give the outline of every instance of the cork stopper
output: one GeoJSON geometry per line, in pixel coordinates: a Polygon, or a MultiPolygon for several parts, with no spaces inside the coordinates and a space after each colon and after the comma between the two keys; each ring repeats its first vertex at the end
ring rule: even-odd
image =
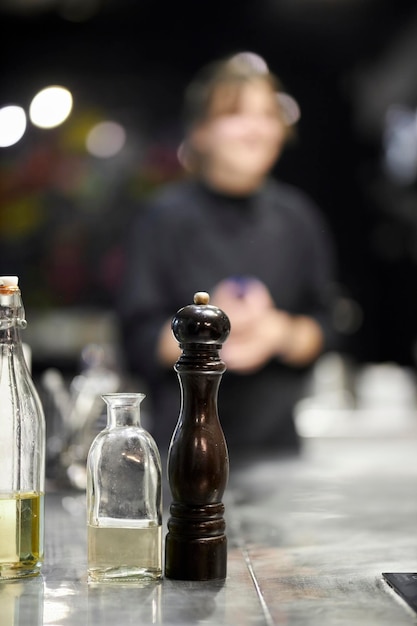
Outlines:
{"type": "Polygon", "coordinates": [[[193,304],[188,305],[180,309],[172,319],[171,327],[175,337],[180,344],[222,344],[226,339],[230,332],[230,321],[226,314],[219,308],[209,304],[210,298],[209,293],[202,291],[194,293],[193,304]]]}
{"type": "Polygon", "coordinates": [[[18,276],[0,276],[0,307],[7,307],[9,313],[4,316],[0,320],[0,328],[8,328],[13,325],[17,325],[21,328],[26,328],[27,323],[24,317],[25,314],[20,291],[18,284],[18,276]],[[10,316],[10,311],[12,311],[11,318],[10,316]]]}
{"type": "MultiPolygon", "coordinates": [[[[15,296],[20,293],[18,282],[18,276],[0,276],[0,295],[3,297],[15,296]]],[[[4,304],[4,300],[3,298],[2,303],[4,304]]]]}

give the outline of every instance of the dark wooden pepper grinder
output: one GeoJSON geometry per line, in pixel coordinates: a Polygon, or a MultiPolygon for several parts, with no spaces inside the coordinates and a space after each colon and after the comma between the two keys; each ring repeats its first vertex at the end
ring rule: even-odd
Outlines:
{"type": "Polygon", "coordinates": [[[180,580],[209,580],[226,578],[227,568],[227,544],[222,497],[228,481],[229,465],[227,446],[218,415],[217,400],[220,381],[226,367],[219,355],[219,350],[230,332],[230,322],[223,310],[209,304],[209,296],[205,291],[194,294],[194,304],[186,306],[179,310],[172,320],[172,330],[183,352],[174,367],[178,375],[181,391],[181,407],[178,421],[172,437],[168,454],[168,476],[172,497],[165,547],[165,577],[180,580]]]}

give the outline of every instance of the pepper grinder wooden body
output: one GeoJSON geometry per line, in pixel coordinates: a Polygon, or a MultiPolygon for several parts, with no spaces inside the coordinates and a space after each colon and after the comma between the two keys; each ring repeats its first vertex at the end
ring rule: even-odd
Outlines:
{"type": "Polygon", "coordinates": [[[224,579],[227,573],[227,542],[222,498],[228,481],[229,465],[227,446],[218,415],[217,400],[219,385],[226,366],[219,356],[219,349],[230,332],[230,322],[224,312],[214,306],[208,305],[209,297],[204,291],[194,295],[194,304],[180,309],[172,321],[172,330],[182,349],[182,354],[175,366],[181,389],[181,410],[168,452],[168,478],[173,499],[170,508],[170,515],[165,545],[165,575],[169,578],[181,580],[201,580],[224,579]]]}

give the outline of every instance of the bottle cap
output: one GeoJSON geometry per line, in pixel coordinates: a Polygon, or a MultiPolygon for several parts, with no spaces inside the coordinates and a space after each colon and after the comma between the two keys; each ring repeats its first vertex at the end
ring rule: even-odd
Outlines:
{"type": "Polygon", "coordinates": [[[18,286],[18,277],[16,276],[0,276],[0,286],[18,286]]]}
{"type": "Polygon", "coordinates": [[[194,296],[194,304],[188,305],[180,309],[172,319],[171,327],[175,337],[180,344],[222,344],[228,336],[230,331],[230,322],[228,317],[222,310],[215,306],[209,304],[210,298],[208,292],[197,292],[194,296]]]}

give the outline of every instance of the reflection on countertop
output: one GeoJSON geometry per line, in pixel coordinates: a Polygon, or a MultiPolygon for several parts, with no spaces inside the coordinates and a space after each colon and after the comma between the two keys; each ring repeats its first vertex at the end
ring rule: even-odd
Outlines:
{"type": "MultiPolygon", "coordinates": [[[[306,438],[299,457],[276,459],[267,456],[231,469],[230,482],[224,498],[228,533],[228,574],[225,581],[193,582],[164,579],[147,586],[110,584],[92,585],[87,582],[85,494],[76,490],[63,492],[51,486],[46,498],[46,556],[42,577],[0,584],[1,624],[7,626],[63,626],[131,624],[194,624],[242,626],[301,625],[358,625],[400,626],[415,623],[413,615],[382,580],[382,571],[415,571],[417,560],[417,540],[415,531],[417,464],[415,460],[416,437],[399,437],[306,438]]],[[[168,515],[165,510],[164,529],[168,515]]]]}

